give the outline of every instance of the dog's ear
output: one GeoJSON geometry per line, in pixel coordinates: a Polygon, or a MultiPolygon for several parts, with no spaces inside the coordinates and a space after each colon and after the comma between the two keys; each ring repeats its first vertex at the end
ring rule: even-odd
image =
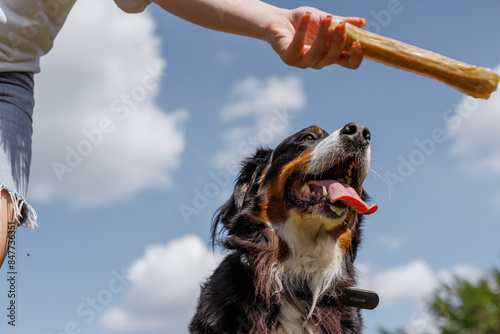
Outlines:
{"type": "Polygon", "coordinates": [[[262,148],[257,151],[255,155],[245,160],[242,164],[242,168],[236,182],[233,193],[228,201],[220,207],[215,216],[213,221],[211,238],[212,244],[214,247],[218,235],[222,232],[218,230],[219,223],[222,223],[225,229],[228,229],[233,217],[241,210],[244,208],[248,199],[247,194],[252,193],[255,185],[258,181],[263,172],[267,167],[268,162],[272,152],[271,150],[262,148]]]}

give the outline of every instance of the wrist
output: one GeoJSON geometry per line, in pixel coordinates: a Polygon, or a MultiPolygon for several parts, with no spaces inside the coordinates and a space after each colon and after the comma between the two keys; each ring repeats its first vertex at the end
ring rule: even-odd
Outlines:
{"type": "Polygon", "coordinates": [[[236,20],[236,24],[232,26],[238,26],[241,30],[235,33],[262,40],[269,42],[272,40],[272,32],[276,22],[280,21],[292,11],[280,8],[259,0],[239,0],[237,4],[234,4],[229,12],[229,16],[233,16],[236,20]]]}
{"type": "Polygon", "coordinates": [[[274,7],[266,11],[266,15],[262,15],[261,26],[261,33],[259,37],[260,39],[272,44],[276,36],[275,33],[277,25],[285,24],[289,24],[289,19],[286,19],[291,16],[292,10],[274,7]]]}

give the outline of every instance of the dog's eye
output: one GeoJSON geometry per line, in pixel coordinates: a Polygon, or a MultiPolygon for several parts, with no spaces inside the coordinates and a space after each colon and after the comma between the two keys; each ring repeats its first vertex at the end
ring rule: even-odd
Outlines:
{"type": "Polygon", "coordinates": [[[311,134],[308,134],[304,135],[301,139],[301,141],[307,142],[308,141],[315,140],[315,137],[311,134]]]}

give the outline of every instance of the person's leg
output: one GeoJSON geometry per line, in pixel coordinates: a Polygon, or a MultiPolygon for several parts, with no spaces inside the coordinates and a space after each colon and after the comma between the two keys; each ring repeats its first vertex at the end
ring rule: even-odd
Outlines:
{"type": "Polygon", "coordinates": [[[12,240],[13,240],[15,231],[17,227],[17,223],[15,217],[14,209],[10,194],[6,191],[2,190],[0,194],[0,267],[2,267],[2,264],[8,252],[9,247],[12,240]]]}

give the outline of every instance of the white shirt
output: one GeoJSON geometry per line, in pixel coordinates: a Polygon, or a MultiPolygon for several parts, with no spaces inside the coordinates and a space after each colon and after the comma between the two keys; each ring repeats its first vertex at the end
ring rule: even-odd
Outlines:
{"type": "MultiPolygon", "coordinates": [[[[36,72],[40,71],[39,59],[52,48],[54,39],[61,28],[76,0],[0,0],[0,72],[11,71],[21,71],[36,72]]],[[[146,0],[115,0],[119,8],[127,12],[135,12],[142,11],[150,2],[146,0]]]]}

